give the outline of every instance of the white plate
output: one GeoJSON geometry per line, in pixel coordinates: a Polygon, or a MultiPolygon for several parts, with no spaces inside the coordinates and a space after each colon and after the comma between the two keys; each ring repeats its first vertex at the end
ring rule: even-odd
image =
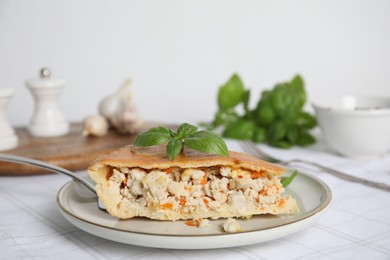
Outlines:
{"type": "Polygon", "coordinates": [[[247,220],[238,220],[245,231],[231,234],[222,231],[221,227],[224,220],[210,220],[210,226],[204,229],[187,226],[184,221],[156,221],[144,218],[136,218],[128,220],[119,220],[104,211],[98,209],[96,198],[92,198],[80,193],[77,184],[72,181],[64,185],[58,193],[57,198],[58,207],[65,218],[75,226],[94,235],[107,239],[123,243],[147,247],[178,249],[205,249],[231,247],[247,245],[263,242],[286,236],[299,231],[307,227],[317,220],[324,212],[331,200],[332,195],[328,186],[319,179],[307,174],[300,172],[286,191],[297,200],[301,213],[294,215],[273,216],[269,215],[255,216],[247,220]]]}

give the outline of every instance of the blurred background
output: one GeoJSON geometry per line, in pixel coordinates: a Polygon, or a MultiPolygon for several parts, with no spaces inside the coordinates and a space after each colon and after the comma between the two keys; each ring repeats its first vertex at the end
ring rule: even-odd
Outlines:
{"type": "Polygon", "coordinates": [[[305,81],[309,99],[342,94],[360,94],[390,96],[390,0],[302,1],[269,1],[261,0],[209,1],[205,0],[189,1],[168,0],[162,1],[115,1],[1,0],[0,7],[0,88],[11,87],[17,90],[8,108],[8,121],[15,126],[27,125],[32,115],[33,100],[25,85],[26,80],[38,77],[38,72],[43,66],[51,68],[53,77],[66,79],[67,84],[61,96],[61,106],[69,121],[80,121],[87,115],[97,113],[98,102],[105,96],[116,90],[125,78],[132,77],[135,101],[143,117],[149,121],[174,122],[195,122],[212,120],[217,108],[216,97],[218,88],[235,72],[241,76],[246,87],[252,90],[251,105],[257,101],[262,90],[273,87],[276,83],[290,80],[297,73],[301,74],[305,81]]]}

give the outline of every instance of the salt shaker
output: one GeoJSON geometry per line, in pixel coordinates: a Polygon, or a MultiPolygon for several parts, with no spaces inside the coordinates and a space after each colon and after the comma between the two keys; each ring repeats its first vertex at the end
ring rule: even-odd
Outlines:
{"type": "Polygon", "coordinates": [[[0,151],[7,150],[11,149],[17,146],[18,142],[18,139],[13,129],[9,124],[7,121],[6,116],[6,109],[9,102],[14,93],[13,89],[8,88],[6,89],[0,89],[0,151]]]}
{"type": "Polygon", "coordinates": [[[35,101],[33,116],[28,127],[28,129],[31,135],[37,137],[53,137],[65,135],[69,132],[69,124],[66,120],[60,108],[59,99],[60,94],[65,85],[65,81],[61,79],[52,79],[50,70],[44,67],[40,72],[40,78],[27,81],[26,84],[33,96],[35,101]]]}

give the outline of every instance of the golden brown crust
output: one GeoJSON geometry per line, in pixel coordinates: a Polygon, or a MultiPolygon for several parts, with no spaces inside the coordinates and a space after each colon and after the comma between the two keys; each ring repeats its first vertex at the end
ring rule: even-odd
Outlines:
{"type": "Polygon", "coordinates": [[[138,167],[146,169],[166,169],[171,167],[190,168],[217,166],[226,166],[246,169],[257,172],[262,171],[266,171],[271,174],[277,176],[283,174],[286,170],[280,167],[246,154],[237,152],[230,151],[230,156],[222,156],[213,154],[209,154],[189,149],[184,149],[184,153],[178,155],[172,162],[169,158],[165,151],[165,146],[157,146],[144,148],[134,147],[129,145],[96,159],[87,170],[94,171],[104,166],[123,167],[138,167]]]}

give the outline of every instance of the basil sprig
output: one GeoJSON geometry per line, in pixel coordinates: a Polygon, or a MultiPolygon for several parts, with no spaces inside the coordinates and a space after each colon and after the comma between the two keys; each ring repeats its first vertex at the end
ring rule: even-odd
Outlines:
{"type": "Polygon", "coordinates": [[[223,128],[222,137],[244,140],[251,140],[257,143],[266,143],[272,146],[283,148],[289,148],[294,145],[305,146],[312,144],[317,140],[310,134],[310,130],[316,126],[317,122],[315,116],[303,110],[307,99],[304,83],[303,79],[297,74],[291,81],[277,84],[273,89],[263,91],[257,101],[256,107],[250,108],[249,103],[251,93],[249,89],[246,89],[239,75],[235,74],[220,88],[217,95],[218,105],[218,109],[213,122],[209,123],[203,124],[208,130],[213,130],[217,128],[223,128]]]}
{"type": "Polygon", "coordinates": [[[171,160],[174,160],[175,158],[182,150],[186,146],[195,150],[213,154],[217,154],[225,156],[230,156],[226,145],[222,138],[217,134],[213,132],[203,130],[199,132],[197,127],[187,123],[183,123],[178,129],[176,133],[165,127],[158,127],[152,128],[147,131],[142,133],[135,138],[134,146],[141,147],[145,147],[164,144],[164,143],[168,143],[166,147],[166,152],[171,160]]]}

